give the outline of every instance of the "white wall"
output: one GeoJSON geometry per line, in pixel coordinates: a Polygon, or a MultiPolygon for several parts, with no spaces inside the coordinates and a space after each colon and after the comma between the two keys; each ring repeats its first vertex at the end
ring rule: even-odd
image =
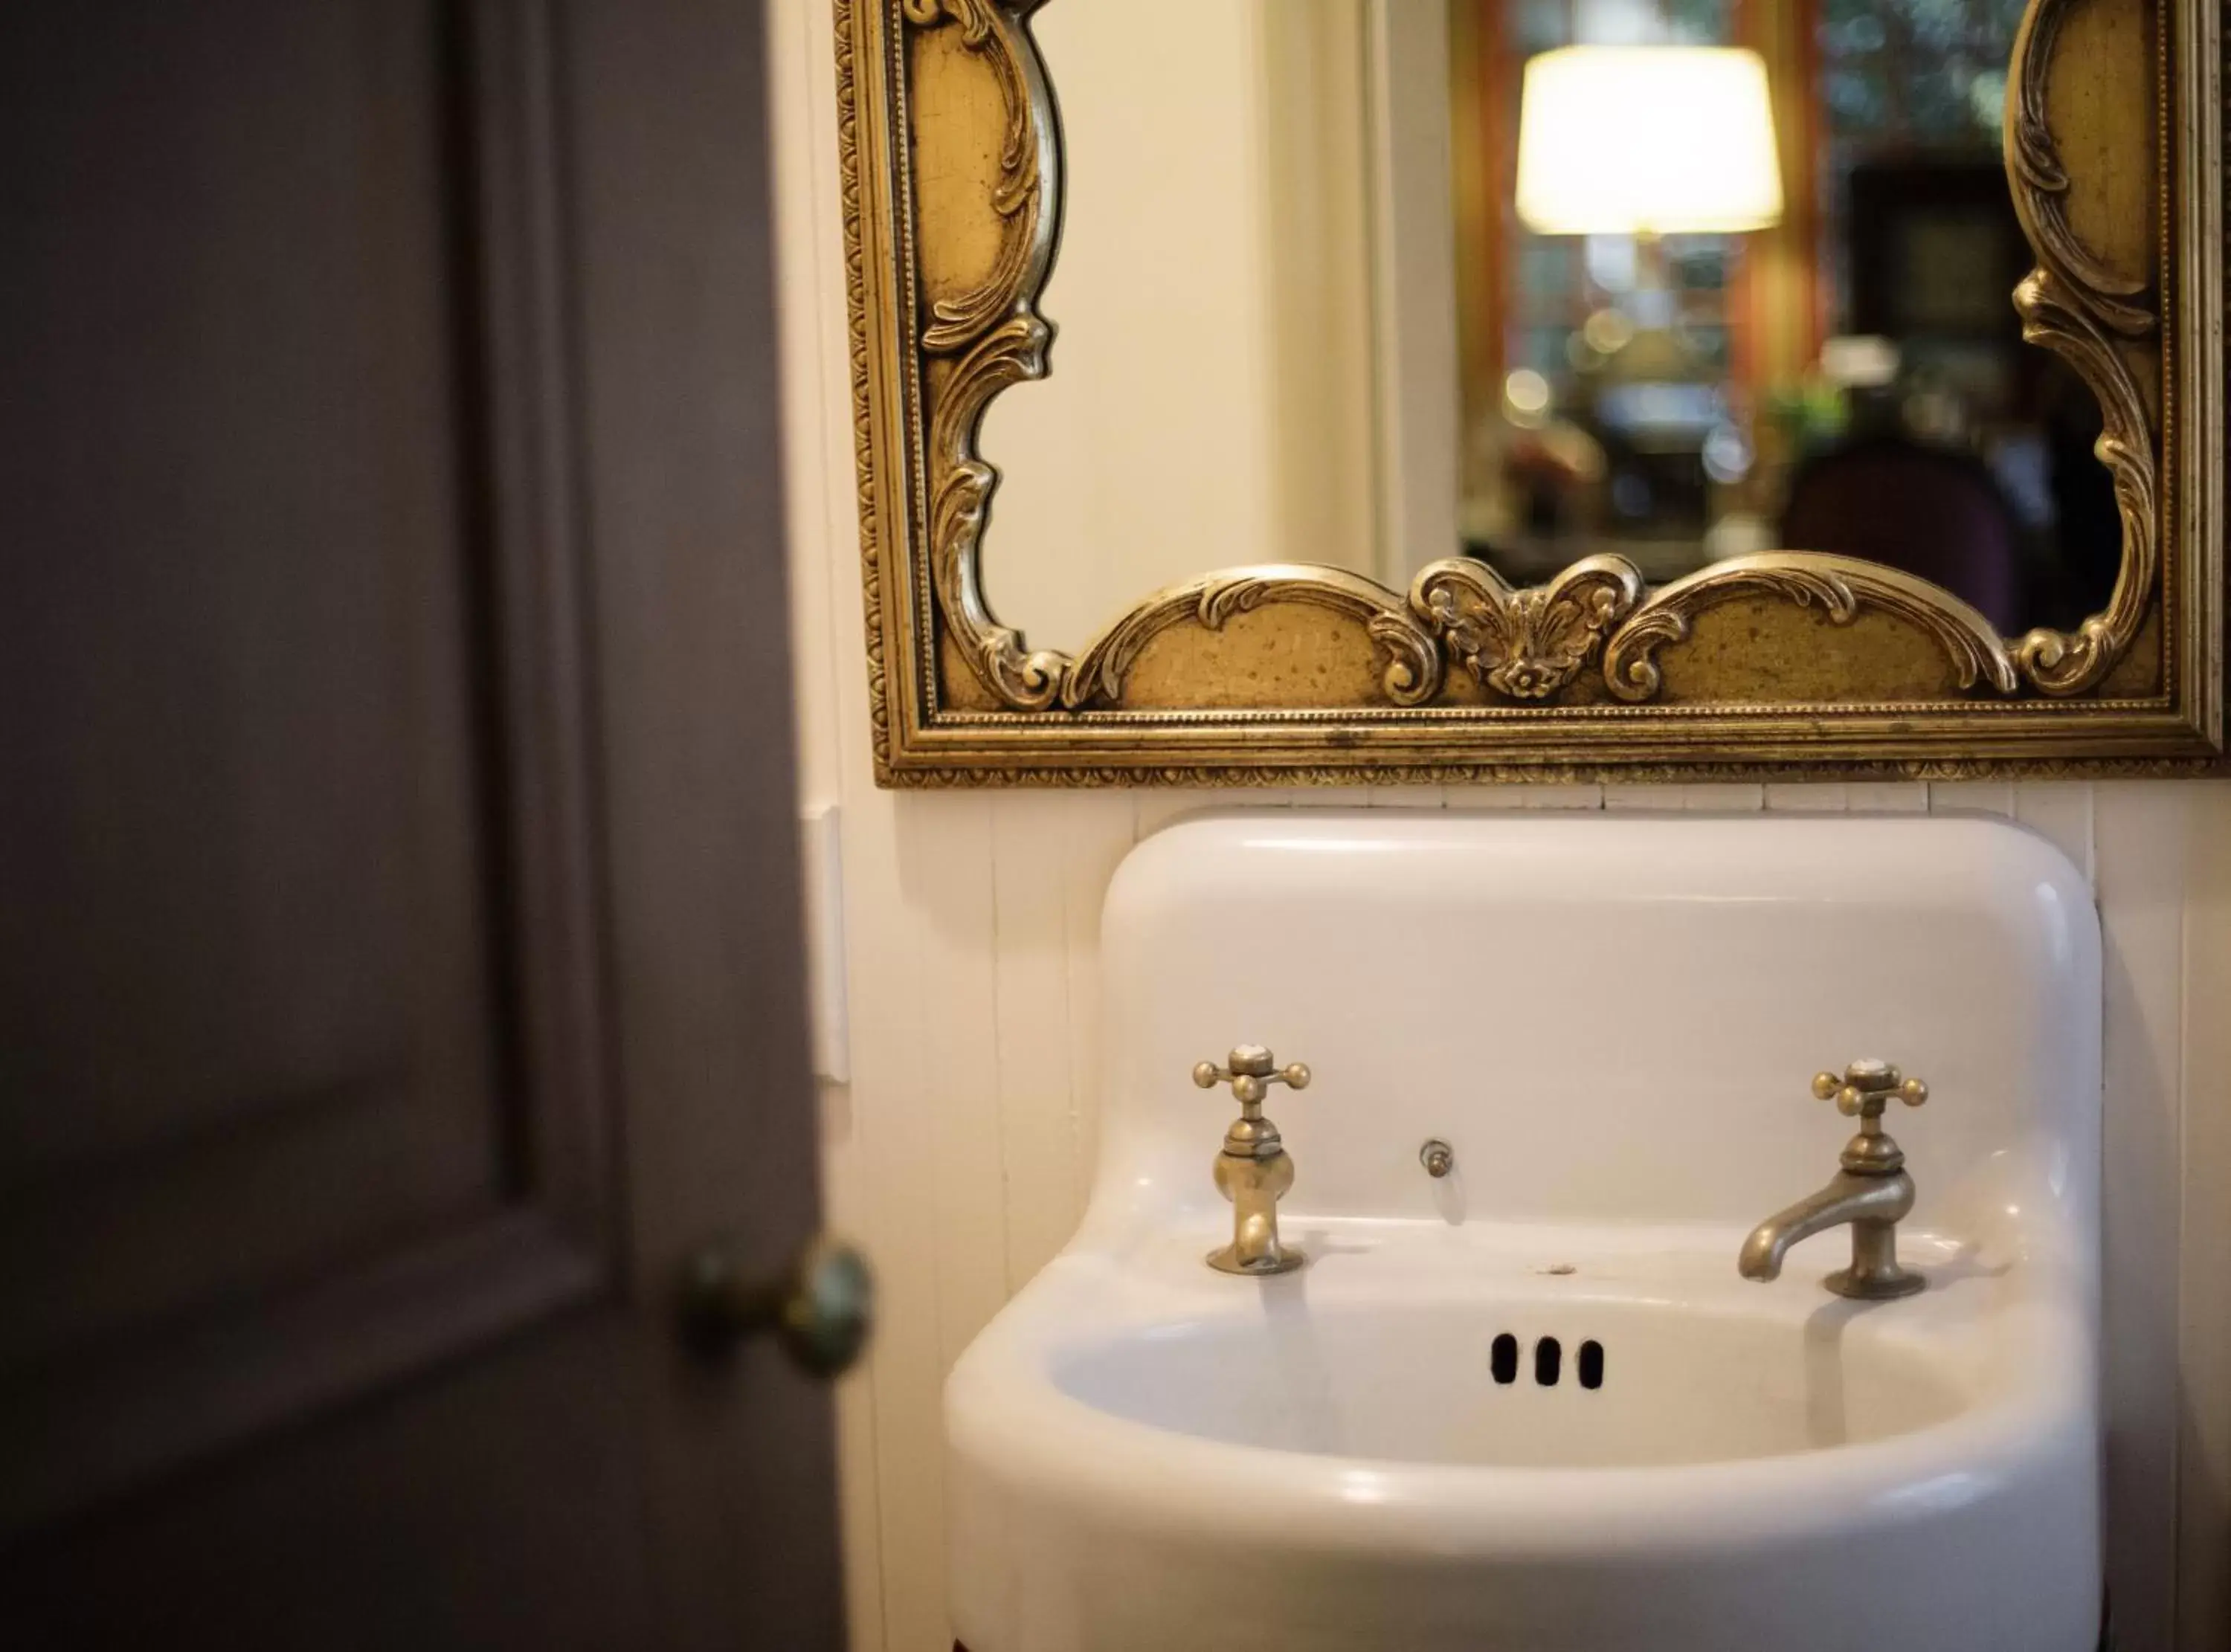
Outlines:
{"type": "MultiPolygon", "coordinates": [[[[822,0],[778,0],[772,5],[801,730],[806,803],[842,804],[852,1082],[825,1091],[831,1220],[868,1245],[883,1279],[881,1331],[866,1369],[841,1391],[840,1422],[848,1580],[857,1648],[945,1652],[939,1385],[953,1358],[998,1307],[1065,1238],[1082,1207],[1096,1106],[1096,928],[1104,884],[1129,845],[1172,816],[1213,801],[1297,808],[1333,803],[1432,808],[1988,810],[2024,820],[2056,840],[2093,879],[2105,922],[2111,1563],[2124,1652],[2231,1652],[2231,784],[1372,790],[1222,796],[1176,792],[891,794],[873,788],[869,758],[828,10],[822,0]]],[[[1228,558],[1205,542],[1189,558],[1203,567],[1228,558]]],[[[1120,443],[1097,461],[1122,472],[1120,443]]]]}

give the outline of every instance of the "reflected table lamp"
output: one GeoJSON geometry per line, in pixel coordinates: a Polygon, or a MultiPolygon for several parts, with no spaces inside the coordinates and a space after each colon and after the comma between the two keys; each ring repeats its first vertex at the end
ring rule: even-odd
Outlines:
{"type": "Polygon", "coordinates": [[[1758,54],[1745,49],[1675,46],[1577,46],[1546,52],[1527,61],[1523,86],[1516,198],[1518,216],[1536,234],[1631,236],[1637,248],[1635,287],[1626,308],[1635,330],[1607,363],[1597,408],[1598,423],[1638,449],[1696,457],[1710,433],[1726,422],[1720,375],[1680,332],[1659,238],[1666,235],[1736,234],[1769,228],[1781,221],[1784,201],[1767,68],[1758,54]]]}
{"type": "Polygon", "coordinates": [[[1771,227],[1782,219],[1783,197],[1766,66],[1757,53],[1735,48],[1580,46],[1549,51],[1528,61],[1523,79],[1516,205],[1521,219],[1536,232],[1549,235],[1621,234],[1651,238],[1672,234],[1737,233],[1771,227]]]}

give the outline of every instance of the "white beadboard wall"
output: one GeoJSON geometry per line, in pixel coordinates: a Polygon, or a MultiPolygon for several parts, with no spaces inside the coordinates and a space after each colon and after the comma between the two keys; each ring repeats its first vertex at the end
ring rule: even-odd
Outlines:
{"type": "Polygon", "coordinates": [[[1982,811],[2021,820],[2057,842],[2094,881],[2105,929],[2107,1351],[2111,1573],[2124,1652],[2231,1652],[2231,783],[2170,783],[1368,789],[1344,791],[891,794],[873,787],[868,750],[829,11],[824,0],[772,0],[772,30],[802,784],[806,805],[840,807],[851,1082],[824,1092],[830,1221],[868,1247],[882,1280],[882,1320],[870,1359],[840,1391],[840,1461],[852,1644],[862,1652],[946,1652],[939,1393],[946,1369],[976,1331],[1065,1239],[1083,1207],[1097,1106],[1097,922],[1106,881],[1131,844],[1174,816],[1210,804],[1477,809],[1982,811]]]}

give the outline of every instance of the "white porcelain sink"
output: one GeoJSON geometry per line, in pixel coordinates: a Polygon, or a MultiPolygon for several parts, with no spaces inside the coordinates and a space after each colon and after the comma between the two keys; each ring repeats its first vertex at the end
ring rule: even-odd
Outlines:
{"type": "Polygon", "coordinates": [[[966,1352],[947,1388],[955,1630],[972,1652],[1398,1649],[1403,1652],[2092,1651],[2099,1615],[2096,1324],[2097,939],[2081,883],[2041,842],[1984,822],[1537,822],[1316,814],[1189,823],[1149,842],[1118,876],[1104,931],[1112,1061],[1100,1179],[1083,1232],[966,1352]],[[1893,1120],[1922,1193],[1900,1250],[1930,1287],[1909,1300],[1863,1305],[1828,1294],[1819,1280],[1849,1257],[1845,1229],[1807,1241],[1772,1285],[1743,1280],[1735,1256],[1749,1226],[1827,1179],[1849,1125],[1805,1088],[1812,1068],[1865,1052],[1901,1061],[1936,1086],[1929,1109],[1893,1120]],[[1189,1062],[1246,1036],[1315,1067],[1316,1084],[1269,1102],[1297,1168],[1281,1225],[1311,1258],[1297,1274],[1235,1279],[1203,1265],[1232,1226],[1207,1176],[1230,1102],[1192,1088],[1189,1062]],[[1416,1160],[1428,1135],[1455,1145],[1457,1172],[1436,1183],[1416,1160]],[[1254,947],[1196,952],[1238,932],[1254,947]]]}

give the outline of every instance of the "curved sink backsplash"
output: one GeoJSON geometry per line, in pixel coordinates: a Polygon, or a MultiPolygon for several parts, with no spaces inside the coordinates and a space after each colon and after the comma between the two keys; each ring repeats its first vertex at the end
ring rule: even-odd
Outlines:
{"type": "MultiPolygon", "coordinates": [[[[1422,1220],[1750,1222],[1820,1182],[1848,1128],[1807,1086],[1814,1071],[1877,1055],[1929,1081],[1930,1105],[1891,1121],[1921,1189],[1917,1225],[1934,1228],[1951,1189],[1988,1200],[2001,1183],[2088,1201],[2097,1183],[2101,1005],[2098,925],[2085,881],[2051,844],[2005,822],[1952,817],[1547,818],[1332,810],[1206,816],[1175,823],[1135,850],[1110,886],[1103,931],[1107,1076],[1098,1177],[1086,1233],[1105,1239],[1140,1219],[1223,1209],[1206,1172],[1231,1100],[1193,1087],[1192,1066],[1252,1041],[1315,1071],[1306,1092],[1273,1091],[1267,1103],[1298,1169],[1281,1214],[1297,1233],[1310,1217],[1413,1215],[1422,1220]],[[1419,1168],[1419,1145],[1438,1136],[1455,1147],[1457,1173],[1437,1184],[1419,1168]],[[2034,1163],[2003,1164],[2015,1142],[2034,1143],[2034,1163]]],[[[2077,1232],[2096,1230],[2089,1207],[2064,1212],[2077,1232]]]]}

